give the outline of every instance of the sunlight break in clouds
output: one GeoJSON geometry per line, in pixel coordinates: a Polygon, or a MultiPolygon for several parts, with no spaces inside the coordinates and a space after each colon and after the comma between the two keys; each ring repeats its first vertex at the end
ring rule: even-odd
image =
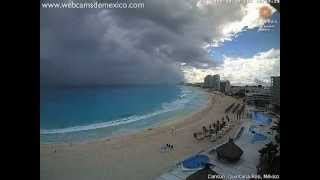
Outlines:
{"type": "MultiPolygon", "coordinates": [[[[208,44],[205,45],[204,48],[212,48],[222,46],[220,45],[226,41],[232,41],[232,39],[237,37],[238,34],[244,31],[258,27],[262,27],[267,21],[268,20],[261,17],[260,18],[259,12],[260,8],[265,6],[270,8],[271,10],[271,15],[276,12],[276,9],[271,6],[271,5],[267,3],[257,2],[253,1],[252,3],[243,4],[240,6],[241,10],[242,18],[239,20],[227,23],[222,25],[218,28],[221,35],[220,37],[216,38],[213,39],[212,43],[208,44]]],[[[215,2],[215,0],[200,0],[197,4],[198,8],[203,8],[207,5],[214,5],[218,6],[220,5],[215,2]]]]}
{"type": "Polygon", "coordinates": [[[265,52],[261,52],[256,54],[250,58],[244,58],[224,57],[224,63],[220,66],[214,68],[202,69],[189,66],[181,66],[186,82],[203,82],[203,78],[207,75],[212,74],[220,74],[221,79],[229,80],[232,85],[255,85],[257,80],[269,83],[270,81],[270,76],[280,76],[280,49],[271,49],[265,52]]]}

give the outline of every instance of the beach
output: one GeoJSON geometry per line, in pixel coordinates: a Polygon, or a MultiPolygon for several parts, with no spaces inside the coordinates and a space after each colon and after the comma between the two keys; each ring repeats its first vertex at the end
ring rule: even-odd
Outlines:
{"type": "Polygon", "coordinates": [[[89,141],[84,143],[64,144],[40,144],[40,178],[43,180],[85,180],[89,179],[98,180],[120,180],[125,179],[138,180],[151,179],[155,178],[171,168],[177,162],[187,156],[207,149],[226,140],[229,136],[233,136],[236,132],[240,123],[235,121],[236,126],[223,137],[214,142],[210,142],[209,139],[197,140],[193,137],[193,133],[201,131],[203,126],[209,127],[209,123],[220,120],[224,117],[226,108],[231,104],[235,102],[239,103],[241,102],[229,96],[210,94],[208,104],[206,107],[186,117],[181,117],[161,124],[156,127],[146,129],[137,133],[113,136],[109,138],[89,141]],[[174,145],[174,149],[167,152],[161,152],[160,147],[166,144],[170,144],[174,145]],[[172,135],[172,129],[176,132],[172,135]]]}

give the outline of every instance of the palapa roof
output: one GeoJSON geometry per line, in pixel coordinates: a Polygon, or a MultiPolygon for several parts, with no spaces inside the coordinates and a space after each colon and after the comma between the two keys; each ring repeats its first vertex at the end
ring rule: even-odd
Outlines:
{"type": "Polygon", "coordinates": [[[206,165],[203,169],[199,170],[196,172],[187,177],[186,180],[208,180],[208,174],[213,175],[218,175],[215,171],[211,170],[212,169],[208,166],[210,165],[206,165]]]}
{"type": "Polygon", "coordinates": [[[233,139],[229,139],[229,142],[222,145],[217,148],[217,153],[218,157],[226,160],[232,162],[239,160],[242,154],[243,154],[243,150],[238,146],[234,143],[233,139]]]}

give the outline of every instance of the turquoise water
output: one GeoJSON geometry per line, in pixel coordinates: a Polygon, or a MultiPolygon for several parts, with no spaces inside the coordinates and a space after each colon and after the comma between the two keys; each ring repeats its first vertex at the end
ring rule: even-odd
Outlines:
{"type": "Polygon", "coordinates": [[[95,88],[74,88],[52,89],[41,89],[40,116],[40,141],[43,143],[51,143],[72,142],[85,140],[105,137],[117,134],[134,132],[147,127],[151,127],[156,124],[172,117],[179,115],[185,115],[201,108],[205,106],[208,99],[204,92],[194,87],[161,85],[137,85],[135,86],[111,86],[95,88]]]}
{"type": "Polygon", "coordinates": [[[205,155],[200,154],[196,154],[198,155],[195,155],[191,157],[190,157],[182,162],[182,164],[185,168],[192,169],[196,169],[202,167],[207,163],[209,162],[209,157],[205,155]]]}
{"type": "Polygon", "coordinates": [[[261,112],[252,112],[252,118],[254,121],[255,125],[251,125],[249,129],[249,132],[251,132],[253,136],[251,142],[253,144],[258,141],[264,141],[268,139],[268,136],[260,132],[257,132],[256,127],[258,125],[270,125],[272,122],[272,118],[265,114],[261,112]]]}
{"type": "Polygon", "coordinates": [[[252,111],[252,118],[255,122],[257,124],[267,125],[271,124],[272,120],[273,119],[261,112],[258,112],[254,111],[253,113],[252,111]]]}
{"type": "Polygon", "coordinates": [[[255,133],[252,139],[251,143],[253,144],[258,141],[264,141],[268,139],[267,136],[266,136],[263,134],[259,133],[255,133]]]}

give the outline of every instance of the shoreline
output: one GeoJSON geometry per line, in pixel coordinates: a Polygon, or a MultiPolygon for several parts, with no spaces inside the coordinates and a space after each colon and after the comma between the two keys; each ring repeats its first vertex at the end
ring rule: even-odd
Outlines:
{"type": "MultiPolygon", "coordinates": [[[[41,164],[40,171],[40,179],[124,179],[128,178],[133,179],[151,179],[159,175],[170,168],[177,161],[186,156],[208,148],[225,140],[229,136],[227,135],[214,143],[207,140],[198,141],[193,138],[192,134],[197,131],[201,131],[203,125],[208,126],[209,123],[220,119],[224,112],[225,108],[233,102],[240,102],[232,97],[210,94],[209,99],[206,106],[186,117],[180,117],[173,120],[161,122],[151,129],[145,128],[141,131],[135,133],[116,136],[111,138],[106,138],[87,141],[86,143],[66,144],[40,144],[40,160],[41,164]],[[167,143],[172,144],[176,147],[174,151],[163,153],[160,152],[160,146],[167,143]],[[172,135],[170,130],[173,126],[176,130],[176,135],[172,135]],[[121,173],[121,168],[127,169],[128,173],[121,173]],[[64,168],[58,165],[64,163],[64,168]]],[[[228,133],[232,134],[237,129],[236,126],[228,133]]]]}
{"type": "MultiPolygon", "coordinates": [[[[81,144],[85,144],[99,141],[103,141],[115,138],[124,136],[128,136],[146,131],[150,129],[157,129],[163,126],[169,126],[167,125],[178,123],[179,121],[183,121],[185,119],[194,115],[195,114],[199,113],[205,109],[207,109],[210,103],[211,99],[211,94],[207,92],[202,89],[199,90],[204,92],[208,99],[203,107],[195,109],[191,112],[186,115],[180,115],[185,112],[180,112],[171,117],[165,118],[164,118],[153,124],[142,128],[132,129],[131,130],[131,131],[127,130],[127,132],[117,132],[113,134],[109,135],[105,135],[104,137],[92,138],[84,139],[82,140],[58,142],[43,142],[39,141],[41,146],[60,145],[81,144]]],[[[104,128],[103,126],[102,128],[93,129],[88,131],[103,130],[104,128]]]]}

